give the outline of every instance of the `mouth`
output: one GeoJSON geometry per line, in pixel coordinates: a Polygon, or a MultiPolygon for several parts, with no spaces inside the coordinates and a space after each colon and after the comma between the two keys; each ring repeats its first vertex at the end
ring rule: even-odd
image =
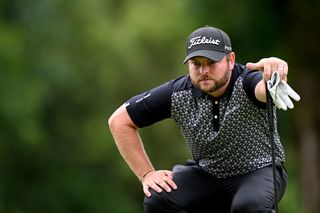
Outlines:
{"type": "Polygon", "coordinates": [[[200,78],[199,83],[208,84],[214,80],[210,79],[201,79],[200,78]]]}

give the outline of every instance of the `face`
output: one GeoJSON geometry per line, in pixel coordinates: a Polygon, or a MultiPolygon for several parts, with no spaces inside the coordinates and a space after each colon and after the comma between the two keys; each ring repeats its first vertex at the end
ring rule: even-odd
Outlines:
{"type": "Polygon", "coordinates": [[[188,63],[189,65],[189,72],[191,80],[194,86],[198,88],[202,91],[216,97],[222,96],[227,87],[230,80],[231,74],[231,70],[233,69],[234,61],[234,55],[232,52],[229,56],[225,56],[221,61],[213,61],[207,58],[203,57],[195,57],[190,59],[188,63]]]}

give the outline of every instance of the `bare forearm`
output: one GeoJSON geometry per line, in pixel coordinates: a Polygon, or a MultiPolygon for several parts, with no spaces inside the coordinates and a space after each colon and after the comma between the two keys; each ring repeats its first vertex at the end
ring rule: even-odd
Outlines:
{"type": "Polygon", "coordinates": [[[266,92],[265,81],[263,80],[261,80],[257,85],[255,89],[255,95],[258,100],[262,102],[266,102],[266,92]]]}
{"type": "Polygon", "coordinates": [[[145,151],[144,147],[137,129],[134,125],[123,107],[121,107],[110,117],[109,122],[110,129],[114,138],[115,142],[120,153],[127,163],[131,169],[140,180],[144,174],[149,171],[154,169],[145,151]]]}
{"type": "Polygon", "coordinates": [[[153,167],[145,151],[139,135],[137,131],[138,130],[130,129],[123,129],[119,128],[116,130],[112,131],[115,141],[119,151],[131,169],[139,179],[140,178],[144,175],[145,171],[146,172],[153,168],[153,167]]]}

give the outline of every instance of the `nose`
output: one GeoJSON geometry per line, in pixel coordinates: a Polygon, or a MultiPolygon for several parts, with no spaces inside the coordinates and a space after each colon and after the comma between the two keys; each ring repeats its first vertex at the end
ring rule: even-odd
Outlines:
{"type": "Polygon", "coordinates": [[[210,68],[209,67],[208,65],[203,63],[200,68],[199,73],[202,74],[207,74],[208,73],[210,68]]]}

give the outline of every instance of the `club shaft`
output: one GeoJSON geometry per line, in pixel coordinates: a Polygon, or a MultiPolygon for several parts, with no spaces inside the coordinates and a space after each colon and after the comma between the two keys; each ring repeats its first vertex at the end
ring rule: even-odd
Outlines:
{"type": "Polygon", "coordinates": [[[272,98],[267,88],[267,84],[266,87],[266,94],[267,104],[266,102],[267,108],[268,119],[270,134],[270,142],[271,148],[272,166],[273,177],[274,191],[274,205],[275,213],[280,213],[278,212],[277,197],[277,193],[276,174],[276,159],[275,146],[274,135],[275,129],[274,114],[272,98]]]}

